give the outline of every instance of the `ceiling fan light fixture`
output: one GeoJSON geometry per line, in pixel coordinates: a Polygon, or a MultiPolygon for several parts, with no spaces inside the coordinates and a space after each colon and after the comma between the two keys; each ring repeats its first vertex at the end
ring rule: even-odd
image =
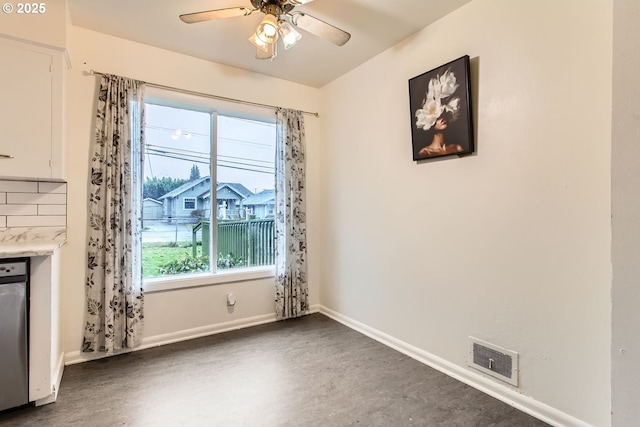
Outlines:
{"type": "Polygon", "coordinates": [[[273,61],[276,58],[277,54],[277,43],[266,44],[266,50],[259,48],[256,49],[256,58],[261,60],[268,59],[273,61]]]}
{"type": "Polygon", "coordinates": [[[276,43],[278,36],[278,23],[277,19],[274,15],[270,14],[265,14],[265,16],[261,22],[258,26],[256,30],[256,34],[263,42],[268,43],[276,43]]]}
{"type": "Polygon", "coordinates": [[[270,44],[263,41],[257,34],[253,34],[248,40],[259,50],[261,50],[264,52],[269,52],[269,46],[270,44]]]}
{"type": "Polygon", "coordinates": [[[279,28],[279,33],[286,51],[296,45],[302,38],[302,35],[294,29],[292,25],[285,21],[281,21],[279,28]]]}

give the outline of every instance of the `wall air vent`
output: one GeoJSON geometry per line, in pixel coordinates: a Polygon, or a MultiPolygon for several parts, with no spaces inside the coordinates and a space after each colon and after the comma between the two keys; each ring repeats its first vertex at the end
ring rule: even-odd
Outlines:
{"type": "Polygon", "coordinates": [[[477,339],[469,336],[468,365],[485,373],[515,386],[518,386],[518,376],[519,372],[518,365],[518,353],[497,346],[477,339]]]}

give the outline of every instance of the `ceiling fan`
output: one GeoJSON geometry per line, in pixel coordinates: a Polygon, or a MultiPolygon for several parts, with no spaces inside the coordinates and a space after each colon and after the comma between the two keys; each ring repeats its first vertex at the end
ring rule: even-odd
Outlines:
{"type": "Polygon", "coordinates": [[[300,28],[339,46],[344,45],[352,36],[347,32],[306,13],[293,10],[297,6],[308,3],[314,0],[250,0],[253,8],[241,7],[235,7],[184,14],[178,16],[182,21],[189,24],[206,21],[241,16],[247,16],[258,10],[265,15],[255,32],[248,40],[256,46],[256,59],[274,59],[277,54],[277,42],[279,37],[282,41],[285,49],[289,49],[299,42],[302,36],[294,27],[300,28]]]}

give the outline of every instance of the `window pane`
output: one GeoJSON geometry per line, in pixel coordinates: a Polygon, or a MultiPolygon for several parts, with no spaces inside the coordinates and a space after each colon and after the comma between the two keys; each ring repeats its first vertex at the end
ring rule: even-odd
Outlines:
{"type": "Polygon", "coordinates": [[[195,198],[185,197],[184,200],[184,209],[187,210],[195,210],[196,208],[196,200],[195,198]]]}
{"type": "Polygon", "coordinates": [[[217,223],[217,238],[218,269],[250,267],[274,264],[274,198],[275,124],[219,115],[217,122],[217,206],[216,211],[217,223]]]}
{"type": "Polygon", "coordinates": [[[143,229],[142,236],[144,277],[153,277],[210,271],[209,251],[211,215],[211,180],[210,176],[211,152],[211,114],[202,112],[151,104],[146,104],[146,112],[143,205],[143,229]]]}

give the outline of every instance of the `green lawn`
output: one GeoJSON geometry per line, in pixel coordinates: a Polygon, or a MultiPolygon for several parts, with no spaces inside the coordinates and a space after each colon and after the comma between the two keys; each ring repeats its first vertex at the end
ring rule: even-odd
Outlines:
{"type": "MultiPolygon", "coordinates": [[[[189,272],[193,272],[202,271],[203,266],[197,263],[203,263],[208,264],[208,258],[202,258],[202,248],[199,241],[195,260],[192,256],[192,242],[182,241],[175,246],[169,243],[164,242],[144,243],[142,249],[143,275],[147,278],[163,276],[160,272],[160,267],[167,267],[171,269],[172,273],[166,274],[185,274],[189,272]],[[179,261],[173,265],[168,265],[174,261],[179,261]]],[[[225,255],[220,253],[216,260],[218,269],[242,268],[247,266],[247,259],[236,256],[231,253],[225,255]]]]}
{"type": "MultiPolygon", "coordinates": [[[[181,258],[186,254],[192,255],[191,242],[180,242],[177,247],[173,247],[169,246],[165,243],[149,243],[143,244],[142,252],[142,256],[144,272],[144,277],[152,277],[160,275],[159,270],[160,267],[176,259],[181,258]]],[[[199,249],[197,253],[201,253],[199,249]]]]}

